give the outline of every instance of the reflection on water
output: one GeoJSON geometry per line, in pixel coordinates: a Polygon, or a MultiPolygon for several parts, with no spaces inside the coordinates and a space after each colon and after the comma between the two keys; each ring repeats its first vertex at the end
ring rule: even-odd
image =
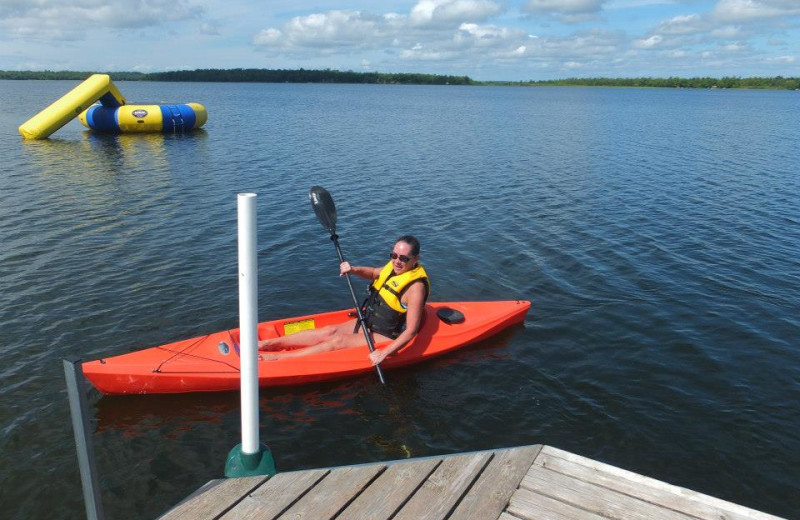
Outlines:
{"type": "Polygon", "coordinates": [[[234,392],[206,394],[200,398],[191,395],[131,396],[106,396],[99,399],[94,405],[96,412],[96,431],[100,433],[108,431],[122,433],[124,438],[128,438],[146,434],[147,430],[155,428],[163,431],[172,429],[176,432],[183,428],[199,423],[220,424],[222,416],[239,410],[239,396],[234,392]]]}
{"type": "MultiPolygon", "coordinates": [[[[169,172],[176,167],[191,167],[196,159],[203,156],[207,149],[207,132],[203,130],[177,135],[155,133],[137,134],[98,134],[87,130],[83,132],[81,138],[77,141],[53,138],[45,140],[21,140],[22,151],[34,162],[37,172],[44,176],[58,176],[68,172],[77,172],[85,174],[88,179],[94,176],[106,177],[141,172],[146,172],[157,175],[169,172]]],[[[154,177],[155,188],[165,183],[154,177]]]]}

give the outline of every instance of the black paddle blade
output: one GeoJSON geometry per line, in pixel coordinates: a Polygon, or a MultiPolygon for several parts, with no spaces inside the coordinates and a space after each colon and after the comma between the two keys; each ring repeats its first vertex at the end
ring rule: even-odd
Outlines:
{"type": "Polygon", "coordinates": [[[323,188],[318,186],[313,186],[309,192],[309,197],[315,213],[319,221],[326,230],[333,236],[336,232],[337,215],[334,202],[329,192],[323,188]]]}

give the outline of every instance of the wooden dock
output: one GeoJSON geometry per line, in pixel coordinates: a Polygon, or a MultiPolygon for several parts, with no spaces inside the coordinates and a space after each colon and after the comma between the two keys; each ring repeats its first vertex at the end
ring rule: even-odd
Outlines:
{"type": "Polygon", "coordinates": [[[274,476],[213,480],[160,518],[167,519],[292,519],[296,520],[351,519],[382,520],[425,519],[516,520],[521,519],[576,520],[627,519],[639,520],[662,519],[765,520],[777,517],[659,481],[548,446],[535,445],[453,455],[281,473],[274,476]]]}

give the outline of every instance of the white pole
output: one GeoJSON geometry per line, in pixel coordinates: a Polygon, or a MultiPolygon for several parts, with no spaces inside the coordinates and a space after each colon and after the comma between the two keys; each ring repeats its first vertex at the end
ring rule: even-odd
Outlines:
{"type": "Polygon", "coordinates": [[[257,256],[256,201],[258,196],[253,193],[240,193],[237,198],[238,214],[238,249],[239,285],[240,345],[241,405],[242,451],[245,455],[258,453],[260,448],[259,430],[257,344],[258,307],[257,256]]]}

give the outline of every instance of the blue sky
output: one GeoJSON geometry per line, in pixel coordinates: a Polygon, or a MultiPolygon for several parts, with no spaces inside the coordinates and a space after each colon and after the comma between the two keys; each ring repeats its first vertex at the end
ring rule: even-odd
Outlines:
{"type": "Polygon", "coordinates": [[[154,71],[205,68],[327,68],[358,71],[417,72],[464,75],[480,80],[532,80],[569,77],[704,76],[800,76],[800,0],[426,0],[373,2],[354,0],[285,1],[191,0],[0,0],[0,70],[154,71]]]}

